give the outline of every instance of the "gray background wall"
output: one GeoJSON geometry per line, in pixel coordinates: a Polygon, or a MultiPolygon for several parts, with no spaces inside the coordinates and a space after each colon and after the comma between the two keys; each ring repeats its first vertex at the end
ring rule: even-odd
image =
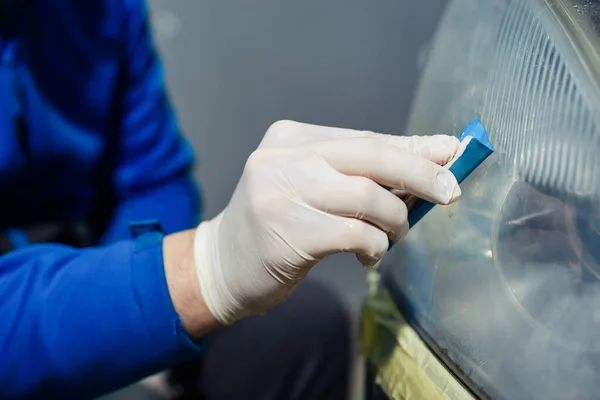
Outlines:
{"type": "MultiPolygon", "coordinates": [[[[199,164],[196,174],[204,189],[206,218],[213,217],[225,206],[234,189],[248,155],[255,149],[268,126],[277,119],[292,119],[314,123],[393,133],[403,131],[418,78],[418,67],[443,9],[446,0],[413,1],[409,0],[150,0],[155,37],[165,61],[168,83],[182,125],[198,154],[199,164]]],[[[353,307],[357,307],[366,291],[363,271],[352,256],[332,256],[310,274],[332,284],[353,307]]]]}

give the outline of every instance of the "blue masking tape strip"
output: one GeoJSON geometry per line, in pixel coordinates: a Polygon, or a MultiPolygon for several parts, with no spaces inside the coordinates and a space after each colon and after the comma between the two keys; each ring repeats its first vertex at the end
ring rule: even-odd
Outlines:
{"type": "MultiPolygon", "coordinates": [[[[477,119],[473,119],[467,126],[463,132],[458,138],[461,142],[467,137],[473,138],[469,143],[463,153],[451,166],[449,170],[454,174],[459,184],[463,182],[477,167],[495,151],[488,138],[486,130],[482,123],[477,119]]],[[[410,229],[425,216],[436,204],[420,199],[419,199],[411,209],[408,215],[408,220],[410,229]]],[[[394,243],[390,241],[390,249],[394,243]]]]}

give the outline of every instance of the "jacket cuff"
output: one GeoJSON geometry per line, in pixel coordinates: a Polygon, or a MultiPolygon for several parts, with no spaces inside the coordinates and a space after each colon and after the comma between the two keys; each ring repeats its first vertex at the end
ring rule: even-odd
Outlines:
{"type": "Polygon", "coordinates": [[[201,354],[206,342],[205,337],[193,342],[182,325],[182,320],[174,308],[168,288],[164,267],[162,244],[164,235],[157,222],[150,221],[131,225],[131,230],[136,237],[132,257],[132,284],[141,315],[145,322],[152,342],[158,347],[166,350],[163,354],[169,354],[168,362],[175,364],[194,358],[201,354]]]}

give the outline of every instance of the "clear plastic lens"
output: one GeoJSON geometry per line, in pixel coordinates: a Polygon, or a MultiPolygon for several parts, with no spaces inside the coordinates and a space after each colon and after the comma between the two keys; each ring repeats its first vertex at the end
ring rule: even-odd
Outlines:
{"type": "Polygon", "coordinates": [[[384,261],[384,280],[425,339],[476,394],[495,398],[518,399],[593,399],[600,393],[600,171],[600,86],[598,82],[597,31],[590,16],[576,17],[586,1],[498,0],[452,0],[437,35],[414,106],[409,133],[460,132],[473,117],[481,118],[497,151],[463,184],[463,198],[451,207],[436,207],[384,261]]]}
{"type": "Polygon", "coordinates": [[[598,166],[595,155],[599,144],[598,117],[591,112],[590,100],[581,89],[586,77],[578,77],[569,67],[569,58],[561,54],[551,36],[547,34],[542,22],[525,2],[513,2],[509,6],[498,36],[495,63],[488,85],[483,108],[481,113],[493,135],[496,145],[504,150],[502,156],[511,161],[506,167],[513,169],[518,179],[523,179],[535,185],[570,194],[589,196],[598,192],[595,170],[598,166]]]}

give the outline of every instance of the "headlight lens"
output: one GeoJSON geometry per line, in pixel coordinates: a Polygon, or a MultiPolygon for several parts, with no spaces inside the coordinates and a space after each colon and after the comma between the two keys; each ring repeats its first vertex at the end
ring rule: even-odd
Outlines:
{"type": "Polygon", "coordinates": [[[600,161],[600,67],[598,26],[600,5],[584,0],[452,0],[442,21],[414,105],[408,133],[459,132],[474,116],[482,120],[497,151],[463,185],[463,199],[451,207],[436,207],[384,261],[384,280],[425,339],[474,392],[494,398],[595,399],[600,391],[600,161]]]}

